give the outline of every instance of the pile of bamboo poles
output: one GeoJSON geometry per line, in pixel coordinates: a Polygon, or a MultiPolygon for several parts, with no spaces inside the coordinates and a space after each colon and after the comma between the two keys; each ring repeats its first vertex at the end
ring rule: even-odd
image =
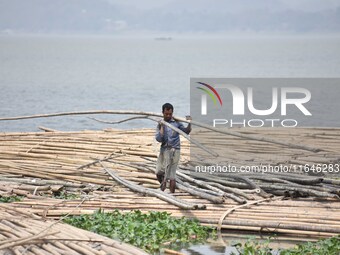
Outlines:
{"type": "MultiPolygon", "coordinates": [[[[192,167],[189,155],[189,142],[182,141],[181,163],[178,172],[178,189],[174,195],[159,192],[159,184],[156,179],[154,173],[159,144],[154,141],[154,130],[109,130],[103,131],[24,133],[0,133],[0,195],[18,194],[27,197],[23,201],[11,204],[16,208],[23,208],[29,212],[56,219],[68,213],[73,215],[92,212],[100,208],[108,211],[116,209],[127,210],[139,209],[145,212],[152,210],[169,211],[175,216],[194,217],[206,224],[217,225],[219,221],[222,229],[259,230],[298,235],[327,236],[340,232],[340,210],[338,197],[339,183],[329,177],[311,176],[302,176],[278,175],[265,176],[253,175],[214,175],[195,172],[192,167]],[[293,200],[277,200],[270,198],[272,194],[310,197],[293,200]],[[78,194],[77,198],[66,200],[52,198],[55,194],[64,191],[71,194],[78,194]],[[323,201],[314,201],[316,197],[323,201]],[[273,182],[278,188],[272,187],[273,182]],[[245,203],[245,207],[238,207],[245,203]]],[[[294,148],[288,148],[281,145],[250,141],[237,137],[225,136],[230,152],[230,161],[234,163],[245,164],[252,158],[256,160],[260,159],[272,164],[299,162],[314,163],[321,159],[325,162],[336,162],[340,146],[340,131],[335,129],[297,129],[299,134],[293,138],[284,130],[249,130],[245,129],[239,132],[268,136],[303,144],[320,148],[317,152],[294,148]]],[[[221,149],[225,147],[224,142],[208,136],[210,143],[221,149]]]]}
{"type": "MultiPolygon", "coordinates": [[[[153,130],[145,130],[137,135],[138,131],[116,131],[107,132],[70,132],[65,138],[65,133],[56,132],[43,134],[15,134],[3,136],[2,147],[2,154],[0,160],[0,170],[4,175],[0,178],[0,182],[15,180],[5,176],[12,173],[14,168],[17,176],[23,176],[27,179],[19,180],[21,190],[34,190],[33,194],[46,192],[52,194],[63,191],[88,193],[92,190],[101,188],[105,186],[109,189],[115,188],[107,183],[108,176],[101,163],[103,161],[118,170],[117,175],[131,181],[139,181],[144,178],[140,184],[147,188],[156,188],[157,184],[154,175],[156,156],[156,145],[152,138],[153,130]],[[49,179],[48,185],[41,186],[47,180],[39,180],[39,187],[34,187],[37,180],[31,178],[49,179]]],[[[340,181],[325,177],[285,173],[281,174],[275,173],[268,174],[252,173],[214,173],[214,175],[195,171],[194,167],[183,163],[191,163],[195,161],[188,162],[188,143],[182,143],[182,164],[178,173],[178,188],[193,195],[201,197],[216,203],[223,203],[225,198],[230,198],[242,204],[254,199],[254,196],[248,193],[257,193],[265,198],[271,194],[298,197],[308,196],[339,199],[340,190],[340,181]]],[[[288,148],[281,149],[280,157],[271,157],[279,152],[271,148],[272,154],[263,148],[274,145],[256,143],[250,147],[248,142],[235,137],[236,142],[226,139],[227,147],[222,140],[218,143],[210,137],[211,142],[216,150],[227,150],[227,154],[230,159],[229,164],[238,165],[247,165],[252,157],[251,164],[257,164],[265,162],[274,166],[278,164],[308,164],[313,165],[319,163],[339,164],[336,153],[340,143],[336,143],[330,150],[324,145],[318,153],[288,148]],[[238,155],[237,162],[233,161],[234,154],[238,155]],[[254,162],[255,157],[259,162],[254,162]],[[285,159],[289,157],[290,161],[285,159]]],[[[317,130],[297,130],[305,143],[310,143],[306,137],[314,137],[321,132],[317,130]]],[[[333,141],[339,140],[339,131],[333,130],[327,130],[333,141]]],[[[17,191],[19,186],[12,183],[11,191],[19,195],[27,194],[27,191],[17,191]]],[[[284,132],[279,133],[276,129],[272,135],[284,137],[284,132]]],[[[2,192],[9,191],[7,185],[0,188],[2,192]]],[[[325,140],[322,136],[319,140],[325,140]]],[[[122,186],[116,185],[118,189],[122,186]]]]}
{"type": "Polygon", "coordinates": [[[77,254],[96,255],[114,254],[137,255],[148,254],[141,250],[128,244],[122,243],[102,236],[97,234],[76,228],[58,221],[46,220],[34,215],[32,215],[20,209],[16,209],[4,204],[0,204],[0,254],[20,254],[49,255],[68,254],[73,255],[77,254]]]}
{"type": "Polygon", "coordinates": [[[200,141],[208,148],[220,155],[214,158],[195,146],[191,147],[191,167],[187,168],[187,173],[193,177],[208,182],[216,186],[216,182],[222,190],[221,185],[238,188],[258,188],[263,191],[274,195],[301,197],[309,196],[339,199],[340,193],[340,170],[340,130],[333,128],[311,128],[283,129],[241,129],[240,133],[249,136],[257,136],[259,140],[245,140],[239,137],[224,136],[222,140],[221,134],[209,131],[196,130],[192,136],[200,141]],[[234,170],[246,169],[249,171],[225,172],[218,172],[218,166],[230,166],[234,170]],[[293,146],[277,146],[276,141],[283,141],[287,144],[300,144],[300,150],[293,146]],[[266,137],[266,141],[262,141],[259,137],[266,137]],[[241,183],[242,178],[247,178],[241,183]],[[271,143],[267,141],[275,141],[271,143]]]}
{"type": "MultiPolygon", "coordinates": [[[[296,128],[292,129],[276,128],[243,128],[239,129],[235,128],[240,134],[251,137],[256,136],[259,140],[251,140],[227,135],[223,136],[219,133],[200,129],[194,129],[191,136],[197,139],[210,148],[222,156],[227,155],[228,163],[239,166],[246,163],[259,164],[270,163],[273,165],[280,163],[285,164],[309,165],[335,163],[340,163],[340,129],[336,128],[296,128]],[[275,142],[286,142],[287,146],[278,146],[275,142]],[[291,145],[298,144],[302,148],[298,149],[291,145]],[[264,137],[267,141],[262,140],[264,137]],[[316,151],[311,152],[312,149],[316,151]],[[273,141],[271,144],[269,141],[273,141]]],[[[194,152],[198,152],[203,155],[205,153],[194,147],[194,152]]],[[[216,158],[215,162],[220,161],[216,158]]]]}

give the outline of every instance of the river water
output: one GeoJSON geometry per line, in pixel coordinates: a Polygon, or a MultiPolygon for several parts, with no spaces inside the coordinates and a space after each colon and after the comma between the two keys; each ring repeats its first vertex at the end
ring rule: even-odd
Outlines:
{"type": "MultiPolygon", "coordinates": [[[[307,36],[303,37],[259,37],[225,38],[183,37],[165,41],[148,38],[83,37],[42,36],[0,36],[0,117],[71,111],[120,109],[159,112],[163,102],[171,102],[175,107],[175,115],[182,116],[189,114],[189,93],[190,77],[339,77],[340,65],[340,37],[307,36]]],[[[0,131],[37,131],[39,125],[59,130],[70,130],[99,129],[108,128],[107,124],[98,123],[84,116],[77,117],[63,117],[0,122],[0,131]]],[[[154,123],[146,121],[136,120],[119,125],[119,128],[130,128],[153,127],[154,123]]],[[[116,118],[112,116],[98,116],[108,120],[116,118]]]]}

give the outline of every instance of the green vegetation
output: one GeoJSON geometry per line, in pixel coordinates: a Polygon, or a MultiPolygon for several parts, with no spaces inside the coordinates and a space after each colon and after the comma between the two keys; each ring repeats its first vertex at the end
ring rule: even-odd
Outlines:
{"type": "Polygon", "coordinates": [[[178,219],[171,217],[169,213],[165,212],[151,212],[144,214],[138,210],[123,214],[116,210],[114,212],[106,213],[100,210],[93,214],[68,217],[64,220],[64,222],[83,229],[87,230],[137,246],[149,252],[159,251],[163,243],[168,242],[177,242],[186,243],[194,241],[197,242],[201,242],[205,240],[209,237],[209,233],[216,234],[214,229],[209,227],[201,226],[197,220],[189,220],[184,218],[178,219]]]}
{"type": "MultiPolygon", "coordinates": [[[[238,243],[231,245],[235,247],[238,252],[237,254],[248,255],[271,255],[275,254],[269,246],[271,238],[270,237],[268,238],[264,241],[258,241],[254,238],[256,237],[250,237],[247,242],[243,244],[242,243],[238,243]]],[[[234,253],[230,254],[233,255],[237,255],[234,253]]]]}
{"type": "Polygon", "coordinates": [[[309,242],[302,244],[297,245],[295,248],[281,251],[280,255],[298,255],[302,254],[307,255],[339,255],[340,253],[340,235],[335,237],[325,239],[321,239],[320,241],[314,243],[310,242],[309,242]]]}
{"type": "Polygon", "coordinates": [[[1,202],[4,203],[8,203],[20,201],[24,198],[23,196],[19,196],[15,195],[11,196],[1,196],[0,194],[0,204],[1,202]]]}
{"type": "MultiPolygon", "coordinates": [[[[258,241],[254,238],[250,238],[245,244],[237,243],[233,245],[237,250],[238,254],[245,255],[274,255],[278,254],[283,255],[340,255],[340,236],[330,238],[326,239],[322,239],[317,242],[308,242],[301,244],[297,245],[295,248],[282,250],[278,251],[274,251],[269,247],[270,241],[270,237],[265,241],[258,241]]],[[[232,255],[236,255],[234,252],[232,255]]]]}
{"type": "Polygon", "coordinates": [[[54,192],[53,195],[54,198],[66,200],[71,199],[77,199],[81,197],[78,194],[70,193],[64,190],[63,190],[59,192],[54,192]]]}

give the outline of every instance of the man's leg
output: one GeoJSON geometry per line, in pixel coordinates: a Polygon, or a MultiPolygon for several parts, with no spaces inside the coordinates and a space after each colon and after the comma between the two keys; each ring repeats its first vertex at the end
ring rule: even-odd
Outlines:
{"type": "Polygon", "coordinates": [[[161,185],[161,189],[163,192],[166,188],[166,184],[168,179],[169,181],[170,173],[170,169],[172,161],[171,150],[171,149],[166,148],[163,154],[164,158],[164,168],[165,170],[164,179],[161,185]]]}
{"type": "Polygon", "coordinates": [[[157,160],[156,169],[156,174],[157,180],[158,180],[160,184],[162,184],[164,179],[164,167],[165,165],[164,154],[161,150],[160,152],[157,160]]]}
{"type": "Polygon", "coordinates": [[[171,193],[175,193],[176,185],[176,172],[178,165],[180,157],[180,150],[176,149],[172,149],[171,158],[171,164],[169,168],[170,172],[169,174],[170,184],[170,191],[171,193]]]}

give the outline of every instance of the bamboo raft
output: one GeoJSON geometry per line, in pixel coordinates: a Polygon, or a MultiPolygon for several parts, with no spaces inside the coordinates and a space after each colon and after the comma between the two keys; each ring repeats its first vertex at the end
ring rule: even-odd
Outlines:
{"type": "MultiPolygon", "coordinates": [[[[218,226],[223,230],[235,230],[277,233],[292,236],[302,236],[314,238],[332,236],[340,233],[340,212],[339,193],[340,187],[339,174],[321,178],[317,176],[308,177],[309,184],[303,190],[304,197],[289,197],[281,190],[276,190],[268,184],[270,180],[261,180],[255,184],[263,190],[264,194],[259,193],[254,189],[243,189],[244,183],[236,183],[236,187],[227,187],[220,195],[223,185],[218,183],[220,177],[207,174],[203,179],[216,189],[211,190],[203,197],[185,186],[185,182],[200,181],[200,176],[190,170],[189,142],[182,140],[181,162],[178,174],[184,181],[180,183],[174,195],[159,191],[159,185],[153,172],[159,145],[154,139],[154,129],[130,130],[107,129],[103,131],[10,133],[0,133],[0,196],[16,194],[26,197],[21,201],[10,204],[11,208],[41,217],[57,220],[65,214],[76,215],[93,212],[101,208],[107,211],[116,210],[167,211],[176,217],[197,218],[202,224],[218,226]],[[75,199],[55,199],[56,194],[77,194],[75,199]],[[313,181],[317,190],[310,192],[313,181]],[[276,196],[264,196],[276,193],[276,196]]],[[[293,138],[285,129],[241,129],[239,133],[261,135],[318,148],[317,152],[294,148],[285,147],[279,144],[251,141],[239,137],[225,136],[230,154],[230,163],[242,164],[250,160],[275,164],[281,163],[290,164],[339,163],[340,147],[340,129],[306,129],[300,128],[295,130],[293,138]]],[[[292,183],[286,181],[282,184],[286,188],[292,183]]],[[[218,142],[217,138],[209,137],[210,141],[218,142]]],[[[301,187],[296,182],[292,187],[301,187]]],[[[226,147],[221,142],[220,147],[226,147]]]]}
{"type": "Polygon", "coordinates": [[[100,235],[73,227],[67,224],[60,223],[59,221],[53,221],[44,219],[35,215],[32,215],[20,209],[14,209],[7,205],[0,204],[0,254],[34,254],[38,255],[57,254],[68,254],[73,255],[77,254],[98,255],[112,254],[127,255],[143,255],[147,253],[130,245],[122,243],[100,235]]]}

